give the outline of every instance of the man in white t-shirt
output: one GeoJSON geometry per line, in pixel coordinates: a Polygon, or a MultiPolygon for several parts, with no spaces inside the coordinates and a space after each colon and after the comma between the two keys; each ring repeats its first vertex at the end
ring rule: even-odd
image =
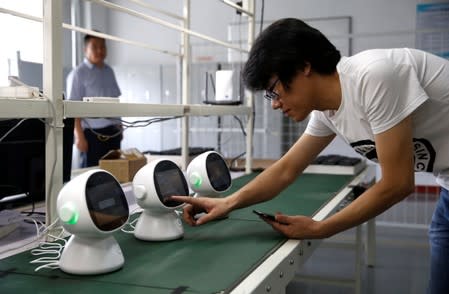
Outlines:
{"type": "Polygon", "coordinates": [[[304,216],[288,216],[280,213],[276,215],[276,221],[266,220],[272,227],[290,238],[300,239],[311,238],[325,238],[360,224],[378,215],[405,198],[414,191],[414,171],[434,172],[441,187],[440,198],[432,220],[430,231],[431,251],[431,266],[430,293],[449,293],[449,150],[449,61],[422,51],[411,49],[384,49],[368,50],[350,57],[341,57],[339,52],[319,31],[296,19],[283,19],[272,24],[258,37],[252,48],[243,72],[244,84],[251,90],[265,90],[265,96],[271,103],[273,109],[278,109],[295,121],[301,121],[311,115],[306,131],[282,158],[241,189],[228,197],[219,199],[174,197],[174,199],[190,203],[184,209],[184,220],[192,225],[199,225],[226,214],[233,210],[272,199],[291,183],[337,135],[365,157],[379,163],[383,175],[380,180],[344,209],[321,222],[304,216]],[[208,213],[196,220],[192,217],[201,210],[208,213]]]}

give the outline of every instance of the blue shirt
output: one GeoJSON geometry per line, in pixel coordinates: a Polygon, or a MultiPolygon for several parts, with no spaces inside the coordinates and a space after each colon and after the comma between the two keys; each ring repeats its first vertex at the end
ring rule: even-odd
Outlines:
{"type": "MultiPolygon", "coordinates": [[[[70,73],[68,80],[68,84],[67,88],[69,89],[68,99],[75,101],[82,101],[84,97],[117,97],[121,95],[121,92],[112,69],[109,65],[105,64],[101,68],[91,63],[85,58],[82,63],[70,73]]],[[[120,122],[113,118],[84,118],[81,122],[83,129],[90,127],[95,129],[107,127],[107,126],[120,124],[120,122]]]]}

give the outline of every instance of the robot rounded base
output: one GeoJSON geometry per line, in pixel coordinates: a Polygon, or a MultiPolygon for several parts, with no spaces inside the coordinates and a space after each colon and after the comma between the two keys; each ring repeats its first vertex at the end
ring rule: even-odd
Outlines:
{"type": "Polygon", "coordinates": [[[134,234],[137,239],[148,241],[166,241],[178,239],[182,238],[184,233],[183,226],[181,220],[176,212],[172,210],[163,212],[157,212],[148,210],[144,210],[140,216],[135,228],[134,234]]]}
{"type": "Polygon", "coordinates": [[[124,257],[120,248],[117,242],[113,236],[100,237],[81,237],[76,235],[72,235],[66,245],[59,261],[59,266],[61,270],[67,273],[78,275],[91,275],[102,274],[115,271],[121,268],[124,264],[124,257]]]}

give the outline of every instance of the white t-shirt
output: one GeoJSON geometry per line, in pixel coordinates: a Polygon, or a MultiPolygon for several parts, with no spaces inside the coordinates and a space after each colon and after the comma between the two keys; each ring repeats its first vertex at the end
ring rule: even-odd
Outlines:
{"type": "Polygon", "coordinates": [[[449,61],[440,57],[415,49],[376,49],[365,51],[351,57],[342,57],[337,67],[341,85],[342,97],[341,105],[337,111],[313,111],[305,133],[317,136],[326,136],[334,133],[338,135],[355,149],[359,153],[371,160],[377,161],[377,155],[373,136],[394,127],[411,113],[413,122],[413,132],[415,171],[433,172],[437,177],[437,182],[449,190],[449,61]]]}

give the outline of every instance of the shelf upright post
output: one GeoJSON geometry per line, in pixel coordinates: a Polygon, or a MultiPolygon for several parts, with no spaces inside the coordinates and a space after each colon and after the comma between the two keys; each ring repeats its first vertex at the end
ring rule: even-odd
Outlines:
{"type": "MultiPolygon", "coordinates": [[[[182,32],[181,35],[182,65],[182,76],[181,80],[182,90],[182,104],[186,105],[190,103],[190,60],[191,56],[190,51],[190,36],[187,32],[182,32]]],[[[181,159],[182,169],[185,170],[187,169],[189,154],[189,117],[185,115],[182,119],[181,136],[181,159]]],[[[190,30],[190,0],[183,0],[183,28],[190,30]]]]}
{"type": "Polygon", "coordinates": [[[43,70],[43,88],[44,96],[48,98],[50,103],[54,105],[54,111],[50,111],[55,117],[47,118],[46,133],[45,170],[46,206],[46,224],[49,225],[56,219],[56,202],[58,193],[62,186],[62,149],[63,127],[62,72],[62,51],[61,47],[62,41],[62,1],[58,0],[44,0],[43,3],[43,51],[44,55],[43,70]],[[56,126],[55,128],[48,125],[56,126]]]}
{"type": "MultiPolygon", "coordinates": [[[[247,106],[251,107],[252,110],[248,117],[246,128],[246,134],[247,132],[246,141],[246,154],[245,173],[250,174],[252,169],[253,147],[253,142],[254,132],[253,134],[254,126],[254,115],[255,111],[254,98],[254,92],[248,92],[246,102],[247,106]]],[[[253,44],[255,37],[255,0],[247,0],[248,6],[247,10],[251,13],[248,16],[248,50],[250,50],[253,44]]]]}

